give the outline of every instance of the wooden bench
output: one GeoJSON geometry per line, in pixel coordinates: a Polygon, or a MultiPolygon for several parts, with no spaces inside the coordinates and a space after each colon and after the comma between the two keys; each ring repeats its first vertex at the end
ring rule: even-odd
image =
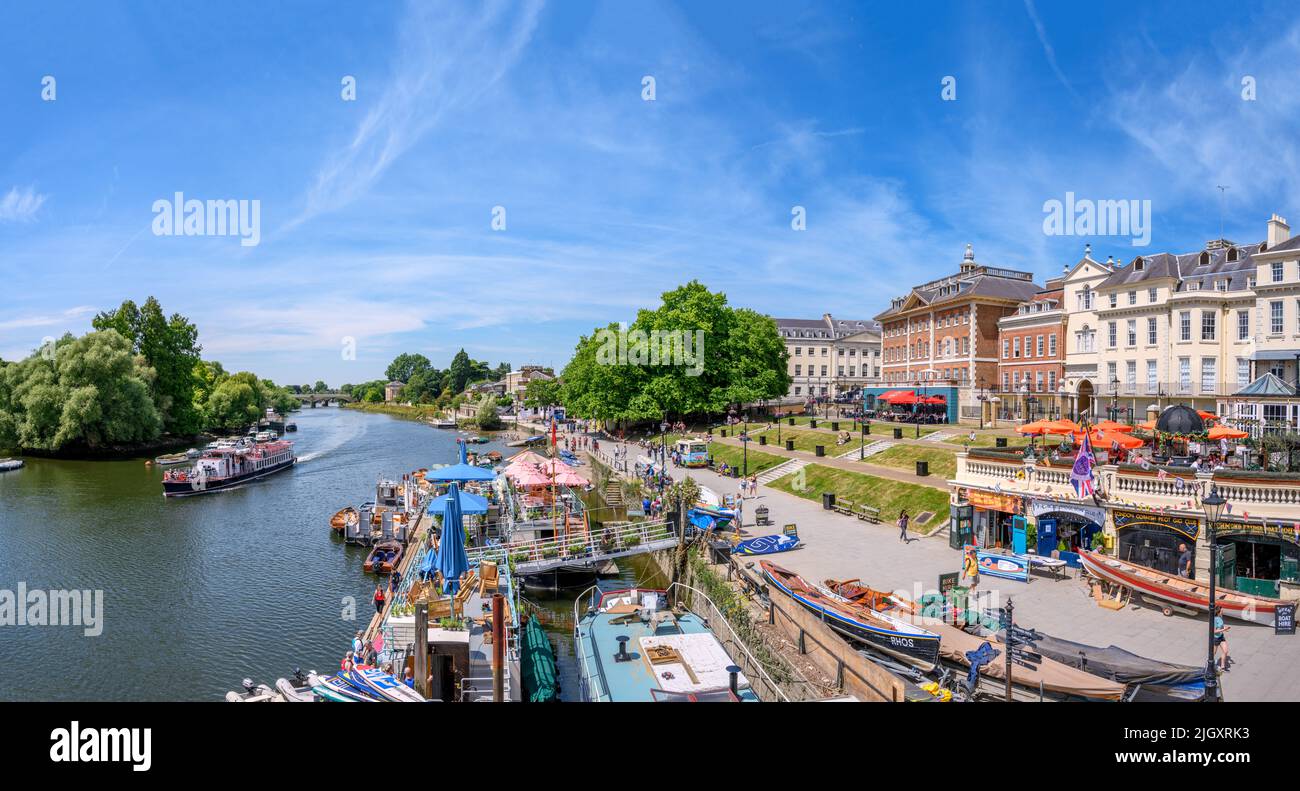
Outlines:
{"type": "Polygon", "coordinates": [[[833,510],[841,514],[851,516],[855,515],[855,504],[851,501],[837,499],[833,506],[832,505],[833,510]]]}
{"type": "Polygon", "coordinates": [[[860,505],[855,515],[858,519],[874,523],[880,523],[880,509],[869,505],[860,505]]]}

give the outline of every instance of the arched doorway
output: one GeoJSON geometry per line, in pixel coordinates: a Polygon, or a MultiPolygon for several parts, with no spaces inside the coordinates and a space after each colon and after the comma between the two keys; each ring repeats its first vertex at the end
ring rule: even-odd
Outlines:
{"type": "Polygon", "coordinates": [[[1080,415],[1091,408],[1094,390],[1093,385],[1089,380],[1085,379],[1080,381],[1077,391],[1076,408],[1076,412],[1080,415]]]}

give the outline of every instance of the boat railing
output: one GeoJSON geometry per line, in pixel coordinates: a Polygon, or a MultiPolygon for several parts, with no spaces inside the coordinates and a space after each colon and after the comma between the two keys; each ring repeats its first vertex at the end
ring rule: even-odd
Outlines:
{"type": "MultiPolygon", "coordinates": [[[[729,655],[745,674],[761,700],[790,702],[790,698],[783,686],[775,681],[764,666],[752,653],[745,641],[741,639],[727,618],[711,599],[703,591],[676,581],[667,588],[669,601],[675,601],[674,594],[684,595],[692,612],[704,619],[710,630],[723,644],[729,655]],[[706,606],[700,607],[700,600],[706,606]],[[697,608],[705,610],[700,613],[697,608]]],[[[820,696],[812,695],[805,699],[814,699],[820,696]]]]}
{"type": "MultiPolygon", "coordinates": [[[[555,561],[583,562],[613,555],[630,554],[652,548],[677,538],[676,526],[664,519],[650,521],[630,522],[619,525],[609,525],[598,531],[581,530],[567,536],[562,534],[549,538],[501,543],[466,549],[470,562],[494,561],[501,565],[555,561]]],[[[563,529],[565,523],[557,522],[557,530],[563,529]]]]}

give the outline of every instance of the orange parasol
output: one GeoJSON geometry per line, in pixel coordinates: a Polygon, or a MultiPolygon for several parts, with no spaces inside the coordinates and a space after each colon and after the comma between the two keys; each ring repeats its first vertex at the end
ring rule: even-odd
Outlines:
{"type": "Polygon", "coordinates": [[[1211,440],[1228,439],[1241,439],[1249,436],[1248,432],[1243,431],[1220,424],[1213,427],[1208,431],[1208,437],[1211,440]]]}
{"type": "Polygon", "coordinates": [[[1082,427],[1068,419],[1060,419],[1053,421],[1044,421],[1044,433],[1049,434],[1071,434],[1080,432],[1082,427]]]}
{"type": "Polygon", "coordinates": [[[1200,417],[1204,420],[1211,421],[1218,421],[1217,415],[1213,413],[1207,411],[1201,410],[1196,411],[1200,417]]]}
{"type": "Polygon", "coordinates": [[[1134,430],[1134,427],[1107,419],[1094,424],[1092,428],[1098,430],[1121,432],[1130,433],[1134,430]]]}
{"type": "Polygon", "coordinates": [[[1039,436],[1044,434],[1046,429],[1052,426],[1052,421],[1041,421],[1041,420],[1023,424],[1015,429],[1020,434],[1032,436],[1039,436]]]}
{"type": "Polygon", "coordinates": [[[1138,427],[1144,430],[1149,431],[1156,431],[1156,419],[1150,419],[1138,424],[1138,427]]]}
{"type": "MultiPolygon", "coordinates": [[[[1089,432],[1089,437],[1093,445],[1100,449],[1109,449],[1112,444],[1116,444],[1122,449],[1135,449],[1145,445],[1145,440],[1117,431],[1100,431],[1095,429],[1089,432]]],[[[1075,444],[1081,444],[1083,437],[1083,432],[1078,432],[1074,434],[1075,444]]]]}

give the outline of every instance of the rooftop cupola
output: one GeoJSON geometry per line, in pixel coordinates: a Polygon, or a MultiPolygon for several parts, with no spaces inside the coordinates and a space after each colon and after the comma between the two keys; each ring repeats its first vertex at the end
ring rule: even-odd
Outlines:
{"type": "Polygon", "coordinates": [[[967,243],[960,270],[963,273],[972,271],[977,267],[973,251],[973,244],[967,243]]]}

